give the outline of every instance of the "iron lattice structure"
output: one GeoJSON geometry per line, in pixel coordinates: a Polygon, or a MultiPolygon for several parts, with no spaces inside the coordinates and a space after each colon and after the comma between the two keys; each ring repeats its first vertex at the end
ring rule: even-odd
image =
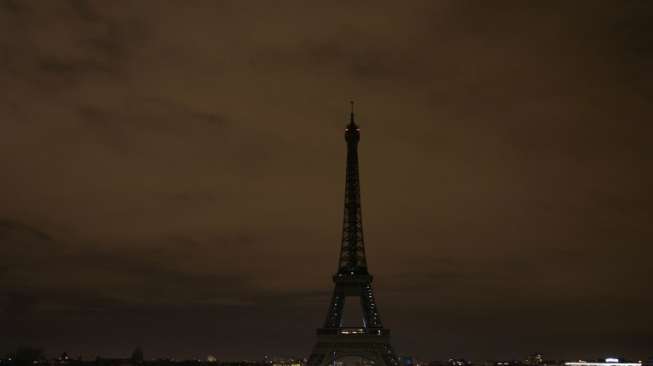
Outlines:
{"type": "Polygon", "coordinates": [[[309,366],[335,364],[337,359],[349,357],[360,357],[369,364],[395,366],[399,364],[393,349],[390,344],[390,331],[383,327],[372,289],[373,276],[369,275],[365,253],[362,218],[358,153],[358,144],[360,140],[360,130],[354,119],[353,108],[345,132],[345,139],[347,143],[347,159],[342,239],[337,273],[333,276],[334,290],[324,325],[317,330],[318,340],[308,361],[309,366]],[[362,327],[345,327],[342,323],[345,304],[348,297],[359,298],[362,309],[362,327]]]}

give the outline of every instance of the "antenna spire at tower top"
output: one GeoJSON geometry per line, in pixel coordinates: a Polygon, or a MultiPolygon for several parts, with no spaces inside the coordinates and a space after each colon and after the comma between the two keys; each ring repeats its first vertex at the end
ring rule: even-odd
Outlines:
{"type": "Polygon", "coordinates": [[[352,100],[350,100],[350,123],[351,125],[355,125],[354,118],[354,101],[352,100]]]}

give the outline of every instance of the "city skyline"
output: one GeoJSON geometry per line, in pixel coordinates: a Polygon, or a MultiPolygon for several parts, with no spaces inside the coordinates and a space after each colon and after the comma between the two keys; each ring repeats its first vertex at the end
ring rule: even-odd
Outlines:
{"type": "Polygon", "coordinates": [[[450,0],[437,1],[332,3],[203,1],[182,4],[162,1],[0,1],[0,289],[0,345],[0,356],[23,344],[85,356],[126,357],[138,345],[151,357],[189,358],[211,354],[226,359],[249,359],[269,354],[308,355],[330,299],[340,242],[345,165],[342,136],[351,99],[356,100],[357,122],[364,134],[360,150],[367,259],[373,270],[376,297],[397,354],[429,359],[517,359],[538,351],[557,360],[614,356],[646,360],[653,354],[652,227],[652,121],[653,4],[645,1],[466,2],[450,0]]]}

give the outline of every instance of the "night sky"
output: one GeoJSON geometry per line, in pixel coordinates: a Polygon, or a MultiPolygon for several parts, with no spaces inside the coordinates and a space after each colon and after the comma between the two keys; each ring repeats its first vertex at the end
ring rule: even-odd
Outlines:
{"type": "Polygon", "coordinates": [[[0,1],[0,355],[20,345],[42,346],[48,354],[127,357],[139,345],[147,357],[259,359],[266,354],[308,356],[326,313],[339,251],[345,176],[345,144],[343,132],[352,98],[361,130],[360,154],[363,210],[367,254],[383,323],[392,330],[396,352],[433,360],[457,356],[473,359],[520,358],[537,351],[549,358],[589,358],[615,354],[635,359],[653,356],[653,194],[653,2],[649,1],[185,1],[0,1]]]}

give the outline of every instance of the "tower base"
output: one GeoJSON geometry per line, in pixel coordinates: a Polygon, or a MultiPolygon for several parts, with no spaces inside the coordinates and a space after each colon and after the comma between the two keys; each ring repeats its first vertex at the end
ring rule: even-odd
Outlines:
{"type": "Polygon", "coordinates": [[[359,366],[399,366],[399,362],[390,343],[389,336],[389,330],[380,328],[379,329],[359,328],[339,328],[337,329],[318,329],[318,338],[311,355],[308,360],[307,366],[350,366],[354,365],[359,366]]]}

